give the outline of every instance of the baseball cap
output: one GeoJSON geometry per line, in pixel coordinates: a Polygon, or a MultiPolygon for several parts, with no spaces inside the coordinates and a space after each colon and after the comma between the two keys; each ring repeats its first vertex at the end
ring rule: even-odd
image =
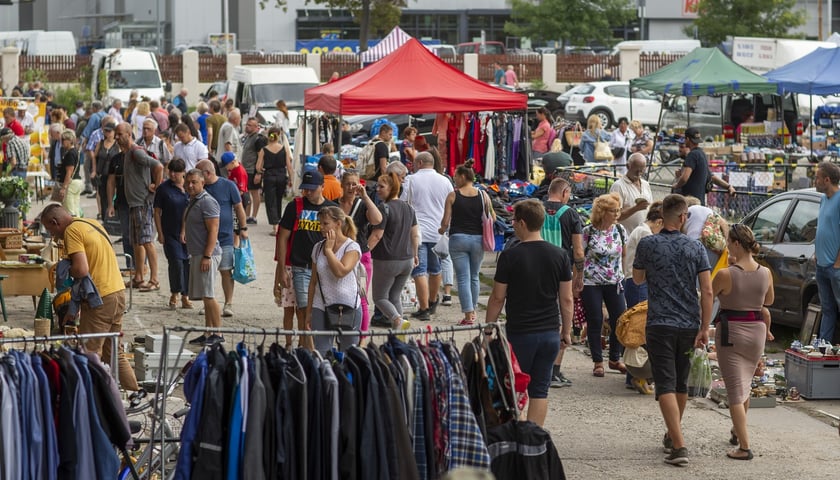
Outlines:
{"type": "Polygon", "coordinates": [[[235,155],[233,152],[227,151],[221,155],[220,159],[220,163],[221,167],[225,167],[233,161],[235,160],[235,155]]]}
{"type": "Polygon", "coordinates": [[[323,185],[324,179],[321,173],[317,171],[308,171],[303,174],[301,186],[300,184],[300,189],[314,190],[318,187],[323,185]]]}
{"type": "Polygon", "coordinates": [[[0,130],[0,137],[3,137],[14,134],[13,133],[13,132],[10,128],[6,127],[5,127],[1,129],[0,130]]]}
{"type": "Polygon", "coordinates": [[[111,131],[115,130],[115,124],[113,123],[107,123],[102,126],[103,131],[104,130],[107,131],[111,131]]]}
{"type": "Polygon", "coordinates": [[[682,145],[685,143],[685,137],[679,136],[681,137],[677,137],[676,142],[677,144],[682,145]]]}
{"type": "Polygon", "coordinates": [[[698,144],[702,142],[702,138],[700,133],[698,129],[694,127],[688,127],[685,132],[685,138],[690,140],[693,142],[698,144]]]}

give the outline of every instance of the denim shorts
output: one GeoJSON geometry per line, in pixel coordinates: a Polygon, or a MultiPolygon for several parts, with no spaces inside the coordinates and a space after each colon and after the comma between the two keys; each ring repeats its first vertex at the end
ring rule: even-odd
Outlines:
{"type": "Polygon", "coordinates": [[[221,271],[228,271],[233,270],[234,266],[234,248],[231,244],[230,246],[222,246],[221,249],[222,250],[221,259],[218,270],[221,271]]]}
{"type": "Polygon", "coordinates": [[[672,327],[668,326],[655,325],[646,327],[646,341],[655,387],[656,398],[667,393],[688,393],[687,381],[690,367],[688,352],[694,350],[694,343],[698,330],[672,327]]]}
{"type": "Polygon", "coordinates": [[[296,308],[301,309],[308,307],[308,291],[312,272],[311,268],[292,266],[292,282],[295,293],[296,304],[296,308]]]}
{"type": "Polygon", "coordinates": [[[554,362],[561,348],[561,340],[559,329],[554,330],[519,334],[510,332],[507,334],[509,342],[523,372],[529,374],[531,378],[528,388],[529,397],[533,399],[547,399],[553,368],[554,362]]]}
{"type": "Polygon", "coordinates": [[[424,242],[419,245],[418,253],[419,261],[418,266],[413,269],[411,276],[415,277],[427,275],[437,275],[441,274],[441,265],[439,257],[432,250],[436,243],[434,242],[424,242]]]}

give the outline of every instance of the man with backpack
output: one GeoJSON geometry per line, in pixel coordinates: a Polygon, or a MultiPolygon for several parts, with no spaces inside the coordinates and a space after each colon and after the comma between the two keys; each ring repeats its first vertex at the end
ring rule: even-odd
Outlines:
{"type": "MultiPolygon", "coordinates": [[[[571,193],[571,185],[563,178],[554,178],[551,182],[548,192],[548,199],[543,202],[546,213],[541,233],[544,240],[562,249],[569,259],[574,261],[573,283],[582,282],[582,273],[584,257],[582,234],[582,222],[576,210],[567,204],[571,193]]],[[[571,386],[572,382],[562,374],[560,370],[565,349],[561,349],[554,362],[550,386],[556,388],[571,386]]]]}
{"type": "MultiPolygon", "coordinates": [[[[375,180],[385,173],[389,160],[391,142],[393,134],[393,128],[386,123],[380,126],[379,134],[373,137],[360,153],[357,162],[357,168],[361,177],[367,180],[375,180]]],[[[374,187],[374,192],[368,191],[371,196],[376,191],[374,187]]]]}

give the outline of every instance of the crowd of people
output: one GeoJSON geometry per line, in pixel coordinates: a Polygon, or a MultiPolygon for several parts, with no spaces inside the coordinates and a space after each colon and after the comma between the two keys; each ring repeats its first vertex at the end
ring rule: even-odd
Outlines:
{"type": "MultiPolygon", "coordinates": [[[[470,161],[458,167],[453,178],[444,175],[438,151],[410,126],[400,146],[386,123],[374,138],[375,177],[364,180],[357,170],[340,168],[330,145],[325,146],[316,168],[306,169],[293,201],[283,202],[294,169],[285,113],[265,131],[253,117],[244,122],[238,109],[215,98],[199,104],[191,115],[182,110],[187,91],[172,101],[131,98],[128,103],[78,105],[70,116],[58,104],[51,107],[49,166],[56,187],[40,221],[53,236],[63,240],[73,263],[72,277],[91,277],[100,290],[108,312],[81,310],[83,331],[107,331],[120,328],[125,287],[152,292],[160,289],[156,240],[161,245],[168,265],[170,295],[167,308],[191,309],[200,300],[207,331],[191,343],[204,345],[225,341],[219,330],[223,317],[234,316],[233,248],[248,237],[248,226],[256,224],[261,202],[276,239],[273,294],[284,311],[284,328],[315,329],[343,328],[365,332],[373,325],[406,330],[412,321],[430,321],[440,305],[451,305],[450,288],[456,284],[464,326],[478,323],[479,270],[484,256],[482,216],[496,217],[491,197],[478,186],[470,161]],[[134,259],[134,276],[124,286],[108,243],[97,240],[94,222],[75,223],[82,214],[79,197],[98,194],[98,219],[119,217],[124,252],[134,259]],[[404,312],[401,295],[410,277],[417,291],[418,311],[404,312]],[[224,303],[216,302],[215,283],[220,276],[224,303]],[[441,254],[437,244],[448,235],[448,254],[441,254]],[[399,150],[401,161],[390,159],[399,150]]],[[[719,303],[714,334],[733,419],[731,459],[752,459],[745,417],[749,406],[749,384],[769,333],[768,305],[773,303],[772,276],[752,258],[759,248],[748,226],[721,224],[729,265],[719,265],[720,253],[700,242],[697,221],[703,226],[708,215],[702,205],[709,180],[731,190],[727,183],[710,175],[697,130],[687,129],[684,143],[685,164],[674,180],[674,192],[656,203],[643,175],[653,142],[638,122],[621,119],[614,133],[605,133],[596,117],[591,117],[579,143],[585,159],[595,160],[595,143],[611,144],[614,158],[626,158],[626,170],[609,192],[594,199],[588,226],[569,205],[571,184],[551,174],[546,198],[522,200],[513,205],[513,231],[519,242],[500,253],[485,319],[494,324],[505,313],[509,341],[523,371],[530,374],[528,418],[541,426],[545,419],[549,388],[573,385],[561,371],[564,350],[583,336],[593,363],[592,375],[605,378],[605,367],[626,374],[626,386],[657,397],[667,431],[663,439],[667,464],[687,465],[688,452],[680,426],[687,399],[688,350],[707,347],[716,297],[719,303]],[[650,378],[632,378],[622,360],[623,348],[616,334],[616,322],[628,308],[648,300],[646,343],[652,373],[650,378]],[[575,325],[576,310],[583,310],[582,323],[575,325]]],[[[549,113],[540,110],[533,138],[536,152],[546,157],[555,152],[549,113]]],[[[11,175],[21,168],[14,141],[23,123],[12,110],[0,135],[12,161],[11,175]]],[[[831,200],[840,180],[840,168],[820,164],[817,186],[831,200]]],[[[304,337],[301,342],[324,353],[336,339],[304,337]]],[[[340,335],[340,348],[360,341],[359,335],[340,335]]],[[[836,256],[837,233],[826,248],[836,256]]],[[[121,368],[127,387],[137,386],[121,368]]]]}

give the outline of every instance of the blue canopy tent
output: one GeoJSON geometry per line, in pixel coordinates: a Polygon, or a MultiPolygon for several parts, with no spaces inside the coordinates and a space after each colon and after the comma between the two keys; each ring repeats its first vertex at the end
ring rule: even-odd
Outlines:
{"type": "MultiPolygon", "coordinates": [[[[820,47],[807,55],[788,64],[764,74],[765,78],[777,84],[778,94],[791,93],[798,93],[812,95],[831,95],[840,93],[840,48],[824,48],[820,47]]],[[[814,117],[813,105],[809,96],[810,117],[814,117]]],[[[813,127],[810,134],[813,137],[813,127]]],[[[813,138],[811,138],[811,143],[813,146],[813,138]]],[[[815,118],[814,123],[818,123],[815,118]]]]}

